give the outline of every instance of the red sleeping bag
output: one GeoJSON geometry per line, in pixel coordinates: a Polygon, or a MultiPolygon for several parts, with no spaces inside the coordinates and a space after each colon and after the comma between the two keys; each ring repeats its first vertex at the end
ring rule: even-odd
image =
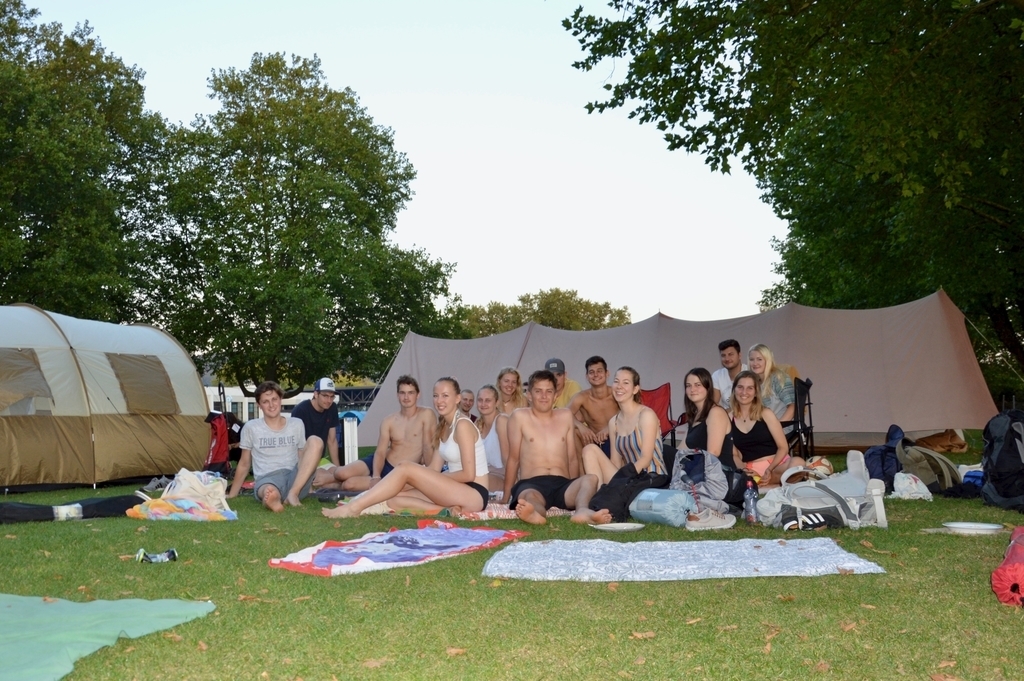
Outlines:
{"type": "Polygon", "coordinates": [[[1005,558],[993,573],[991,578],[992,588],[998,599],[1005,604],[1019,606],[1024,606],[1024,526],[1018,527],[1012,532],[1010,542],[1005,554],[1005,558]]]}

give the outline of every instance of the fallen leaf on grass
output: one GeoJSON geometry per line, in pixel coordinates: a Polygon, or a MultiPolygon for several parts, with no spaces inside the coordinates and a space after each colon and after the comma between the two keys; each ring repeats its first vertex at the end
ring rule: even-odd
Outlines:
{"type": "Polygon", "coordinates": [[[181,642],[183,639],[183,637],[173,632],[163,633],[163,637],[175,642],[181,642]]]}
{"type": "Polygon", "coordinates": [[[640,615],[638,619],[640,620],[638,621],[645,621],[647,620],[646,616],[642,615],[640,615]]]}
{"type": "Polygon", "coordinates": [[[363,662],[363,666],[367,668],[378,668],[385,664],[389,661],[389,658],[385,657],[378,659],[369,659],[363,662]]]}
{"type": "Polygon", "coordinates": [[[736,630],[739,626],[734,624],[735,625],[730,625],[722,626],[718,627],[718,631],[721,632],[736,630]]]}
{"type": "Polygon", "coordinates": [[[455,656],[462,655],[466,654],[467,650],[465,648],[447,647],[446,651],[449,656],[455,656]]]}
{"type": "Polygon", "coordinates": [[[240,601],[255,601],[257,602],[261,600],[258,597],[251,595],[240,594],[237,600],[240,601]]]}
{"type": "Polygon", "coordinates": [[[856,622],[846,622],[839,625],[844,632],[848,632],[856,628],[857,625],[856,622]]]}
{"type": "Polygon", "coordinates": [[[182,562],[182,565],[189,565],[193,563],[193,559],[189,559],[182,562]]]}
{"type": "Polygon", "coordinates": [[[652,630],[647,632],[633,632],[628,638],[635,640],[649,639],[653,639],[656,635],[652,630]]]}
{"type": "Polygon", "coordinates": [[[787,544],[786,540],[778,540],[778,545],[782,546],[786,546],[787,544]]]}
{"type": "Polygon", "coordinates": [[[608,591],[612,592],[616,592],[618,588],[619,584],[616,582],[610,582],[612,583],[608,583],[607,587],[608,591]]]}
{"type": "Polygon", "coordinates": [[[832,666],[827,662],[823,660],[817,663],[813,669],[815,672],[822,673],[828,672],[832,666]]]}
{"type": "Polygon", "coordinates": [[[609,639],[614,641],[616,638],[614,634],[615,633],[609,633],[609,639]]]}
{"type": "Polygon", "coordinates": [[[56,602],[59,600],[57,599],[46,596],[42,599],[44,603],[51,603],[56,602]]]}
{"type": "Polygon", "coordinates": [[[135,647],[134,646],[130,646],[125,649],[124,653],[130,653],[134,651],[135,649],[135,647]]]}
{"type": "Polygon", "coordinates": [[[863,546],[867,548],[874,548],[874,545],[870,542],[866,540],[861,540],[860,543],[863,546]]]}
{"type": "Polygon", "coordinates": [[[771,652],[772,646],[770,641],[768,641],[765,645],[763,649],[764,654],[768,654],[771,652]]]}
{"type": "Polygon", "coordinates": [[[84,593],[89,591],[89,587],[84,585],[77,587],[77,590],[84,593]]]}
{"type": "Polygon", "coordinates": [[[645,664],[646,659],[642,656],[638,656],[633,662],[633,664],[637,665],[641,665],[645,664]]]}
{"type": "Polygon", "coordinates": [[[269,675],[268,672],[264,671],[263,671],[260,676],[265,679],[269,679],[269,675]]]}
{"type": "Polygon", "coordinates": [[[688,625],[692,625],[702,621],[703,618],[694,618],[686,621],[687,626],[688,625]]]}
{"type": "Polygon", "coordinates": [[[801,633],[797,635],[800,641],[805,642],[809,640],[809,635],[805,633],[801,633]]]}
{"type": "Polygon", "coordinates": [[[17,539],[17,535],[7,534],[5,535],[5,539],[9,539],[12,540],[17,539]]]}
{"type": "Polygon", "coordinates": [[[313,597],[306,595],[308,596],[303,596],[294,598],[293,597],[292,602],[300,602],[308,600],[312,598],[313,597]]]}
{"type": "Polygon", "coordinates": [[[957,663],[955,660],[945,660],[939,662],[938,667],[939,669],[956,667],[957,663]]]}
{"type": "Polygon", "coordinates": [[[120,555],[118,556],[119,560],[123,562],[128,561],[134,560],[136,555],[132,554],[126,554],[124,555],[120,555]]]}
{"type": "Polygon", "coordinates": [[[244,577],[240,577],[236,580],[236,584],[240,586],[245,584],[246,580],[244,577]]]}
{"type": "Polygon", "coordinates": [[[500,579],[495,579],[488,585],[492,588],[497,588],[502,586],[502,583],[500,579]]]}
{"type": "Polygon", "coordinates": [[[877,606],[869,604],[863,604],[862,602],[861,607],[867,609],[872,610],[876,609],[877,606]]]}
{"type": "Polygon", "coordinates": [[[475,579],[471,579],[469,583],[471,585],[475,585],[477,584],[477,580],[475,579]]]}
{"type": "Polygon", "coordinates": [[[40,550],[42,554],[43,554],[45,558],[49,558],[51,555],[52,554],[48,551],[44,550],[40,550]]]}
{"type": "Polygon", "coordinates": [[[136,530],[137,533],[144,533],[148,531],[148,527],[146,526],[139,526],[136,530]]]}
{"type": "Polygon", "coordinates": [[[631,678],[632,675],[628,672],[624,670],[620,670],[618,673],[619,676],[625,678],[631,678]]]}
{"type": "Polygon", "coordinates": [[[336,521],[334,524],[335,529],[336,528],[340,528],[341,526],[341,525],[340,521],[336,521]]]}
{"type": "Polygon", "coordinates": [[[121,590],[120,595],[124,596],[133,595],[133,592],[131,591],[122,591],[121,590]]]}
{"type": "Polygon", "coordinates": [[[410,586],[411,580],[411,579],[410,575],[406,575],[405,583],[407,587],[410,586]]]}
{"type": "Polygon", "coordinates": [[[774,638],[781,632],[781,627],[774,625],[766,625],[770,627],[765,637],[766,642],[770,642],[774,638]]]}
{"type": "Polygon", "coordinates": [[[201,651],[205,651],[208,650],[208,645],[204,643],[206,642],[200,641],[199,641],[197,645],[197,649],[201,651]]]}
{"type": "Polygon", "coordinates": [[[796,596],[792,594],[787,595],[783,595],[779,594],[781,595],[777,595],[777,599],[781,601],[788,602],[795,601],[796,596]]]}
{"type": "Polygon", "coordinates": [[[855,571],[852,569],[843,568],[839,568],[837,572],[841,575],[849,575],[854,574],[855,571]]]}
{"type": "Polygon", "coordinates": [[[959,677],[943,673],[929,675],[929,679],[932,681],[962,681],[959,677]]]}
{"type": "Polygon", "coordinates": [[[654,605],[654,601],[652,600],[645,600],[644,603],[647,606],[652,606],[654,605]]]}

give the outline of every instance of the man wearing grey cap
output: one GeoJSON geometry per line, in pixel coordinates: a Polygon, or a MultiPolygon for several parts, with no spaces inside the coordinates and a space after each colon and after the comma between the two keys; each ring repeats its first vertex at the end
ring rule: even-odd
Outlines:
{"type": "Polygon", "coordinates": [[[556,379],[556,391],[554,404],[554,408],[563,408],[567,407],[573,396],[581,390],[580,384],[566,376],[564,361],[554,357],[545,362],[544,369],[553,373],[556,379]]]}
{"type": "Polygon", "coordinates": [[[323,441],[325,450],[329,453],[330,460],[335,466],[339,465],[339,456],[337,436],[340,423],[337,407],[335,403],[336,388],[332,379],[326,377],[317,380],[314,386],[313,397],[298,404],[291,413],[291,418],[298,418],[303,421],[307,438],[311,436],[317,436],[323,441]]]}

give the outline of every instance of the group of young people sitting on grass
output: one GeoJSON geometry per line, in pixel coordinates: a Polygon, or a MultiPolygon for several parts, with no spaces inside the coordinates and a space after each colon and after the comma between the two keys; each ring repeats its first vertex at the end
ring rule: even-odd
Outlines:
{"type": "MultiPolygon", "coordinates": [[[[317,389],[307,411],[326,416],[321,419],[286,417],[281,410],[282,391],[275,382],[262,383],[255,392],[264,418],[250,421],[242,428],[241,456],[228,497],[236,496],[252,465],[255,496],[269,509],[280,512],[286,504],[297,505],[314,485],[362,493],[322,512],[331,519],[406,510],[430,512],[441,507],[468,514],[485,510],[493,497],[501,498],[526,523],[543,524],[551,507],[571,510],[573,522],[599,524],[612,521],[608,509],[590,509],[592,496],[625,465],[654,474],[672,475],[667,471],[659,416],[642,402],[639,372],[628,366],[617,369],[609,386],[606,360],[596,356],[586,361],[588,388],[566,398],[564,364],[557,358],[529,376],[524,395],[517,370],[508,367],[499,372],[497,386],[484,385],[475,396],[479,416],[471,419],[458,380],[443,376],[433,386],[433,410],[419,406],[419,383],[411,376],[401,376],[396,383],[400,410],[383,420],[375,454],[347,465],[317,466],[335,431],[306,432],[305,419],[314,431],[331,422],[333,383],[324,378],[317,387],[330,386],[330,396],[317,389]]],[[[785,470],[804,461],[791,458],[782,425],[765,394],[765,385],[774,392],[790,378],[778,378],[771,353],[763,344],[750,349],[752,371],[732,360],[739,343],[726,340],[720,347],[723,369],[731,379],[731,388],[724,398],[706,368],[693,368],[685,376],[686,447],[713,453],[725,468],[745,469],[765,486],[777,484],[785,470]]],[[[336,444],[328,449],[337,465],[336,444]]]]}

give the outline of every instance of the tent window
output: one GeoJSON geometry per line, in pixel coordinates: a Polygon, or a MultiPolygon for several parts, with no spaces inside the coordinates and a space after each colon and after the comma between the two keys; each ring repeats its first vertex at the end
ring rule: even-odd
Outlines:
{"type": "Polygon", "coordinates": [[[49,410],[52,398],[51,390],[41,371],[37,355],[33,349],[8,348],[0,348],[0,413],[18,404],[18,408],[12,409],[10,413],[26,414],[35,413],[36,404],[46,401],[49,410]],[[34,398],[46,398],[37,402],[34,398]]]}
{"type": "Polygon", "coordinates": [[[173,387],[162,363],[157,356],[107,353],[106,356],[118,380],[130,414],[176,414],[180,413],[173,387]]]}

